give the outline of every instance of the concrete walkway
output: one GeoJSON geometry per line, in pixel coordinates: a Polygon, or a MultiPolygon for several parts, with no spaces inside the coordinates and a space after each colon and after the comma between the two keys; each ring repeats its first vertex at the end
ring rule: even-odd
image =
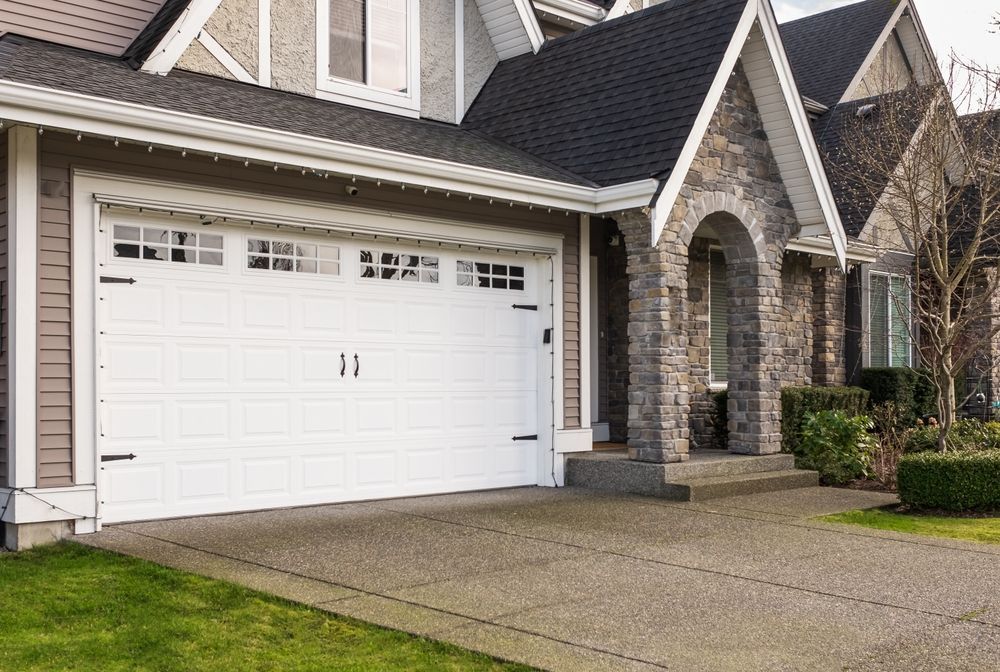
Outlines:
{"type": "Polygon", "coordinates": [[[687,504],[569,489],[524,489],[297,509],[115,526],[77,540],[260,589],[323,609],[438,639],[543,668],[578,672],[588,670],[1000,670],[1000,548],[818,523],[808,518],[825,513],[880,505],[892,500],[881,494],[813,488],[687,504]]]}

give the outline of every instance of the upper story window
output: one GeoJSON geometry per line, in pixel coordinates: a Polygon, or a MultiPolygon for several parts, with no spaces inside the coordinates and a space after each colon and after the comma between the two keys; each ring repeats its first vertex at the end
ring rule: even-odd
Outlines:
{"type": "Polygon", "coordinates": [[[402,112],[415,116],[419,111],[419,0],[317,0],[317,96],[386,111],[402,112]]]}

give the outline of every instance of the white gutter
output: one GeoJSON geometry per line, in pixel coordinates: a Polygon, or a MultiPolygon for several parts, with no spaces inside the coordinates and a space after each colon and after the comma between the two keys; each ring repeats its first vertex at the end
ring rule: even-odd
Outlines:
{"type": "Polygon", "coordinates": [[[0,118],[25,123],[108,137],[119,137],[163,147],[185,148],[191,151],[284,166],[300,167],[457,193],[556,209],[596,214],[647,206],[655,192],[656,180],[649,179],[603,188],[576,185],[442,160],[418,156],[184,113],[0,80],[0,118]]]}

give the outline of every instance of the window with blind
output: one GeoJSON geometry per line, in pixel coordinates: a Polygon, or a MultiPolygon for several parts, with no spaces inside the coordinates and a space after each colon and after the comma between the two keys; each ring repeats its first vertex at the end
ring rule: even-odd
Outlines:
{"type": "Polygon", "coordinates": [[[908,323],[911,301],[910,289],[907,279],[903,276],[871,273],[870,278],[869,348],[870,367],[904,367],[912,365],[912,340],[908,323]]]}
{"type": "Polygon", "coordinates": [[[711,251],[710,256],[709,303],[710,315],[710,370],[712,383],[725,384],[728,380],[728,368],[729,364],[728,349],[728,299],[725,256],[721,251],[711,251]]]}

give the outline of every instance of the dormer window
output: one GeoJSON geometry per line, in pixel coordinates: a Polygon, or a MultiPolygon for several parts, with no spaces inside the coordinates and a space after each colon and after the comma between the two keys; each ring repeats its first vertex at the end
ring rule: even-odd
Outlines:
{"type": "Polygon", "coordinates": [[[317,0],[317,96],[325,98],[415,116],[419,109],[419,0],[317,0]]]}

